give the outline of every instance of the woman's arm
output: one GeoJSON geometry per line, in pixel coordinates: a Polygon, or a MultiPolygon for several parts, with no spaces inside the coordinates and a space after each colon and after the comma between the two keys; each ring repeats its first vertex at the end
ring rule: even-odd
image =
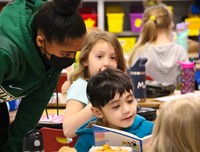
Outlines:
{"type": "Polygon", "coordinates": [[[79,101],[75,100],[68,100],[66,105],[66,109],[64,117],[63,128],[64,133],[66,137],[71,138],[77,135],[75,133],[78,128],[93,117],[93,114],[91,110],[91,106],[90,102],[87,106],[83,106],[85,105],[79,101]]]}

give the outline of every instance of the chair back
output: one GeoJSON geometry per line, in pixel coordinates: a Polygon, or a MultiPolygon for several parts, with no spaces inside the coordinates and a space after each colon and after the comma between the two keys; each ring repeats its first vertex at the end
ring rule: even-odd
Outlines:
{"type": "Polygon", "coordinates": [[[75,147],[74,146],[78,138],[77,136],[73,138],[66,138],[64,134],[63,135],[63,130],[61,129],[45,127],[42,127],[40,130],[42,133],[44,145],[44,148],[45,152],[52,152],[57,151],[63,146],[75,147]]]}

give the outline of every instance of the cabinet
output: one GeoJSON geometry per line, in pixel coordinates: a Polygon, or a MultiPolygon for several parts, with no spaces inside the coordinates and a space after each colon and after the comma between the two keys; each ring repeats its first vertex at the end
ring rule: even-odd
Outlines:
{"type": "MultiPolygon", "coordinates": [[[[93,6],[97,11],[97,23],[99,28],[103,30],[107,30],[106,18],[106,14],[105,7],[108,5],[117,5],[115,4],[122,6],[123,9],[125,14],[124,20],[124,24],[123,31],[121,34],[126,35],[134,35],[134,33],[131,33],[130,30],[130,24],[129,20],[130,6],[133,5],[133,6],[136,5],[136,6],[141,5],[142,7],[142,1],[144,0],[83,0],[83,7],[92,4],[92,8],[93,6]]],[[[188,15],[189,9],[192,2],[192,0],[163,0],[163,4],[164,3],[173,7],[174,20],[175,24],[181,21],[182,21],[182,19],[188,15]]]]}
{"type": "MultiPolygon", "coordinates": [[[[108,5],[118,5],[122,6],[125,15],[124,18],[124,23],[123,32],[120,34],[128,36],[130,35],[133,36],[136,34],[137,36],[137,33],[134,33],[130,32],[130,23],[129,18],[130,8],[131,4],[132,6],[137,5],[135,6],[141,5],[142,7],[142,1],[144,0],[83,0],[83,7],[87,6],[91,7],[95,9],[97,13],[97,25],[100,29],[105,30],[107,30],[107,24],[105,7],[108,5]]],[[[163,4],[164,3],[168,5],[173,6],[174,10],[173,9],[174,19],[175,24],[183,20],[181,19],[185,17],[188,15],[188,14],[190,6],[192,2],[192,0],[163,0],[163,4]]],[[[0,10],[6,3],[10,0],[0,0],[0,10]]]]}
{"type": "MultiPolygon", "coordinates": [[[[120,5],[122,8],[124,12],[124,18],[123,31],[119,33],[114,33],[117,35],[120,42],[124,51],[125,60],[129,58],[129,55],[133,48],[138,36],[139,36],[139,33],[135,33],[131,31],[131,27],[129,14],[131,13],[133,7],[138,10],[142,13],[143,11],[143,0],[83,0],[83,7],[88,6],[92,7],[96,9],[97,15],[97,27],[103,30],[108,30],[106,11],[107,10],[105,8],[109,5],[120,5]]],[[[192,0],[162,0],[163,3],[169,6],[172,6],[173,10],[173,16],[174,24],[183,21],[184,18],[188,16],[189,10],[192,3],[192,0]]]]}

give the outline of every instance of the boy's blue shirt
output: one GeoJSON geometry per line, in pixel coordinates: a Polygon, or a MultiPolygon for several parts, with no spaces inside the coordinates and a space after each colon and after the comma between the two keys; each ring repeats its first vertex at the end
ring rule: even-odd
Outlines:
{"type": "MultiPolygon", "coordinates": [[[[95,118],[93,118],[87,122],[78,129],[76,133],[79,137],[77,142],[75,146],[78,152],[88,152],[90,148],[94,145],[94,139],[93,132],[92,128],[86,128],[86,125],[87,127],[89,123],[97,119],[95,118]]],[[[141,138],[151,134],[152,132],[153,126],[153,122],[147,120],[143,117],[138,115],[136,115],[134,122],[131,127],[125,128],[122,130],[133,134],[141,138]]]]}

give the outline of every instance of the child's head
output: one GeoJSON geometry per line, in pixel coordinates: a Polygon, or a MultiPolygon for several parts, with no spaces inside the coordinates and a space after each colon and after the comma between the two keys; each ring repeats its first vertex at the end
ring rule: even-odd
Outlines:
{"type": "Polygon", "coordinates": [[[172,31],[173,25],[172,16],[168,9],[166,5],[162,4],[158,4],[158,5],[153,6],[146,9],[143,16],[143,26],[141,34],[140,45],[143,45],[148,42],[151,43],[155,42],[157,39],[157,35],[159,32],[163,32],[170,33],[171,29],[172,31]]]}
{"type": "Polygon", "coordinates": [[[143,0],[143,4],[144,8],[145,9],[149,7],[157,5],[161,3],[163,1],[159,0],[143,0]]]}
{"type": "Polygon", "coordinates": [[[81,50],[79,58],[79,66],[72,79],[77,79],[77,77],[81,77],[85,79],[89,79],[92,76],[98,72],[103,70],[108,67],[117,68],[121,70],[125,71],[126,68],[125,61],[122,48],[115,34],[109,32],[97,30],[93,30],[89,32],[88,32],[84,46],[81,50]]]}
{"type": "Polygon", "coordinates": [[[128,62],[129,66],[131,66],[134,58],[135,53],[140,50],[140,46],[141,47],[148,43],[153,43],[157,41],[158,35],[160,33],[170,36],[170,32],[172,31],[173,25],[172,16],[167,7],[165,4],[157,4],[159,5],[152,6],[147,8],[144,13],[143,16],[142,30],[140,34],[140,36],[132,52],[129,57],[129,61],[128,62]]]}
{"type": "Polygon", "coordinates": [[[92,110],[94,114],[96,117],[104,119],[105,123],[109,126],[108,127],[120,129],[121,128],[126,128],[132,125],[134,118],[136,114],[136,110],[137,102],[136,102],[133,94],[133,90],[132,81],[128,75],[124,72],[118,69],[111,68],[107,68],[106,70],[100,72],[92,77],[88,82],[87,90],[87,94],[88,98],[92,105],[92,110]]]}
{"type": "Polygon", "coordinates": [[[161,105],[161,109],[157,118],[155,122],[155,126],[153,132],[153,138],[151,148],[150,146],[152,152],[176,152],[174,151],[181,152],[196,152],[200,150],[200,139],[198,135],[200,135],[200,98],[198,97],[188,98],[183,98],[185,97],[168,102],[162,104],[164,105],[161,105]]]}

